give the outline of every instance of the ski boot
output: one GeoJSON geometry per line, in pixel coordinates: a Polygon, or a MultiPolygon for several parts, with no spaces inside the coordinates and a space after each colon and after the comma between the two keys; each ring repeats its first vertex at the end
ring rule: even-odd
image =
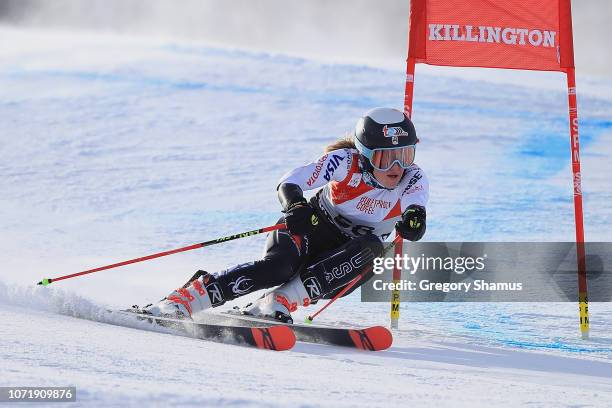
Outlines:
{"type": "Polygon", "coordinates": [[[294,322],[291,313],[297,310],[298,305],[307,306],[312,303],[311,299],[299,275],[291,280],[267,293],[253,303],[249,304],[239,311],[243,314],[255,316],[267,319],[272,319],[291,324],[294,322]]]}
{"type": "Polygon", "coordinates": [[[143,313],[159,317],[168,317],[182,319],[192,319],[194,315],[207,309],[213,306],[218,306],[224,303],[224,298],[214,276],[204,271],[200,270],[182,287],[174,291],[155,305],[149,305],[142,309],[143,313]]]}

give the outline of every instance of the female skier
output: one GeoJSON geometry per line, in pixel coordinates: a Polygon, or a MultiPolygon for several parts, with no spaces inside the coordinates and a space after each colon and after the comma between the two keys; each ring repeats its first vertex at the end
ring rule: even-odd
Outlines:
{"type": "MultiPolygon", "coordinates": [[[[401,111],[389,108],[374,108],[360,118],[351,137],[339,140],[325,149],[325,154],[316,161],[290,171],[280,180],[277,189],[284,216],[279,222],[285,221],[286,230],[276,230],[268,235],[263,259],[235,266],[213,275],[200,270],[181,288],[177,289],[157,304],[145,308],[142,312],[158,316],[189,318],[199,312],[261,289],[277,287],[243,309],[245,313],[292,322],[291,314],[299,305],[306,306],[322,298],[329,298],[364,270],[375,257],[381,256],[383,247],[382,242],[395,229],[405,239],[416,241],[424,235],[426,227],[426,205],[428,198],[428,182],[423,172],[414,162],[417,137],[413,124],[401,111]],[[303,191],[321,188],[308,202],[304,197],[303,191]]],[[[369,280],[367,274],[360,283],[369,280]]]]}

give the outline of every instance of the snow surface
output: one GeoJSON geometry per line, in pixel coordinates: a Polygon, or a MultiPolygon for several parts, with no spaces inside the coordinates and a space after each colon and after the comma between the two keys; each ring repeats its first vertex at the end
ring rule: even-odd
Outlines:
{"type": "MultiPolygon", "coordinates": [[[[393,348],[382,353],[367,353],[333,347],[299,344],[290,352],[268,352],[171,335],[112,315],[106,309],[148,303],[164,296],[200,268],[213,271],[260,256],[264,237],[255,237],[58,283],[44,289],[33,282],[274,223],[280,214],[274,188],[282,173],[319,155],[324,145],[350,130],[359,115],[373,106],[402,106],[404,72],[362,65],[334,64],[277,54],[213,47],[192,42],[0,28],[0,246],[3,252],[0,285],[0,335],[0,386],[77,386],[78,405],[114,406],[221,405],[244,406],[423,406],[468,406],[515,405],[548,406],[610,406],[612,399],[612,306],[591,302],[591,341],[578,339],[576,304],[404,304],[393,348]]],[[[421,139],[417,157],[431,181],[427,241],[573,241],[574,233],[565,82],[562,74],[508,72],[483,70],[480,76],[418,66],[413,117],[421,139]]],[[[611,242],[612,198],[608,173],[612,168],[612,81],[578,76],[586,240],[611,242]]],[[[387,324],[388,304],[364,304],[356,293],[321,314],[321,323],[387,324]]]]}

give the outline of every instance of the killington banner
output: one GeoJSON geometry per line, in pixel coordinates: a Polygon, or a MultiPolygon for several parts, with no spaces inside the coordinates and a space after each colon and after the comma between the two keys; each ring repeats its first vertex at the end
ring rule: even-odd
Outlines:
{"type": "Polygon", "coordinates": [[[435,65],[504,68],[532,70],[565,71],[569,67],[574,67],[571,14],[569,6],[564,5],[570,1],[548,0],[529,0],[495,1],[479,0],[457,1],[412,0],[409,47],[410,55],[415,58],[417,63],[425,63],[435,65]]]}
{"type": "MultiPolygon", "coordinates": [[[[585,257],[580,155],[571,9],[571,0],[411,0],[404,105],[404,112],[411,118],[415,77],[415,64],[420,63],[444,66],[496,68],[564,72],[567,78],[569,125],[573,195],[576,237],[576,265],[580,329],[584,338],[588,338],[589,320],[585,257]]],[[[400,292],[394,289],[391,296],[391,325],[396,328],[399,316],[400,292]]],[[[396,283],[401,279],[401,270],[395,267],[392,277],[396,283]]],[[[402,254],[402,244],[396,246],[396,254],[402,254]]],[[[534,101],[524,101],[527,106],[534,101]]]]}

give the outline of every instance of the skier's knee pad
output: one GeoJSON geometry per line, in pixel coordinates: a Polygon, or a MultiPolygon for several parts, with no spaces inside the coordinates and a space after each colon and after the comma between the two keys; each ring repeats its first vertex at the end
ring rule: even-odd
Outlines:
{"type": "Polygon", "coordinates": [[[353,239],[336,250],[328,253],[320,257],[305,270],[301,275],[302,280],[307,289],[318,286],[320,294],[319,296],[310,296],[313,300],[317,299],[328,293],[333,292],[334,290],[347,284],[364,270],[374,259],[382,253],[382,243],[377,237],[369,235],[353,239]]]}

